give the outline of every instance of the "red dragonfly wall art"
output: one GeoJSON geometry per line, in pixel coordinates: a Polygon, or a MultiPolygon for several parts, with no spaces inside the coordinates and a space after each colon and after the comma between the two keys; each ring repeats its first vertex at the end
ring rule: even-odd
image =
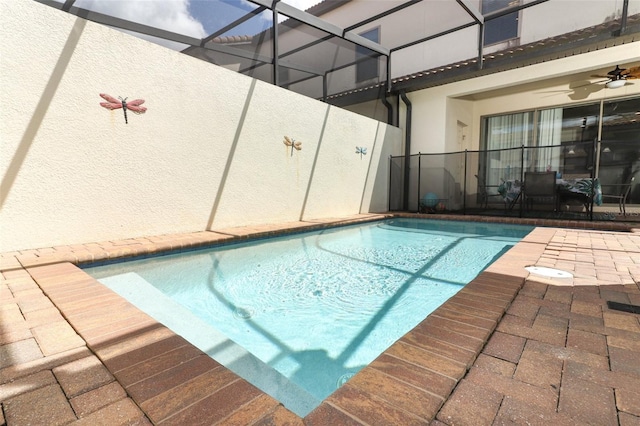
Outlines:
{"type": "Polygon", "coordinates": [[[107,94],[100,94],[100,98],[101,97],[108,102],[101,102],[100,105],[105,108],[111,110],[122,108],[124,114],[125,124],[128,124],[127,113],[127,109],[128,109],[137,114],[142,114],[146,112],[147,108],[139,105],[142,105],[145,101],[142,99],[138,99],[127,102],[127,98],[119,97],[119,100],[107,94]]]}

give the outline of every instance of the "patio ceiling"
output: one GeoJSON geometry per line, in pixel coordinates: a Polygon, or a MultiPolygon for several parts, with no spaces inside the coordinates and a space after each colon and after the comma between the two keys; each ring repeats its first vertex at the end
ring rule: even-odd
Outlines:
{"type": "Polygon", "coordinates": [[[375,99],[391,92],[405,92],[538,62],[555,53],[560,57],[576,46],[619,38],[638,31],[638,22],[627,20],[628,0],[624,0],[622,17],[607,26],[597,39],[583,37],[570,43],[553,43],[497,57],[486,54],[483,42],[485,24],[491,21],[521,10],[543,4],[550,0],[527,0],[511,2],[512,6],[483,15],[469,0],[451,0],[447,2],[433,2],[433,14],[447,8],[447,15],[419,33],[405,31],[400,38],[395,37],[395,46],[376,43],[359,34],[363,29],[392,15],[401,19],[416,5],[427,0],[387,0],[383,2],[373,2],[359,15],[331,14],[334,10],[352,0],[325,0],[303,12],[283,0],[191,0],[191,4],[208,14],[209,18],[200,31],[180,30],[138,19],[134,9],[140,1],[104,2],[92,0],[33,0],[89,20],[126,31],[220,66],[294,90],[291,86],[308,81],[322,88],[320,94],[303,93],[339,105],[346,105],[375,99]],[[393,78],[390,73],[394,54],[475,26],[477,30],[476,57],[454,64],[444,64],[439,68],[393,78]],[[376,82],[328,93],[327,77],[371,58],[378,58],[386,69],[376,82]],[[122,6],[117,8],[105,6],[106,4],[122,6]],[[323,51],[332,54],[321,55],[323,51]]]}

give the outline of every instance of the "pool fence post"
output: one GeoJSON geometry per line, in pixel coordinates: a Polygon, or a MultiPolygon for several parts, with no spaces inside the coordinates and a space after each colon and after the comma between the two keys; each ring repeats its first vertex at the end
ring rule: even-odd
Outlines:
{"type": "Polygon", "coordinates": [[[466,215],[466,200],[467,192],[466,188],[467,182],[467,159],[468,151],[466,148],[464,151],[464,165],[463,186],[463,215],[466,215]]]}
{"type": "Polygon", "coordinates": [[[524,160],[525,146],[523,143],[521,146],[521,164],[520,189],[521,187],[520,192],[519,203],[520,201],[519,210],[519,216],[521,219],[523,214],[523,210],[524,190],[525,190],[524,185],[524,160]]]}
{"type": "Polygon", "coordinates": [[[392,180],[392,171],[393,163],[392,165],[393,156],[389,154],[389,174],[388,195],[388,212],[392,211],[391,210],[391,200],[392,180]]]}
{"type": "Polygon", "coordinates": [[[417,203],[418,201],[417,210],[419,214],[420,212],[420,196],[421,174],[421,154],[422,153],[418,152],[418,180],[417,185],[418,195],[417,193],[418,198],[417,203]]]}
{"type": "Polygon", "coordinates": [[[596,168],[600,163],[601,142],[598,137],[593,139],[591,160],[592,158],[591,171],[590,173],[591,179],[590,198],[589,196],[590,203],[589,210],[589,215],[590,221],[593,221],[594,198],[595,196],[595,180],[600,172],[596,168]]]}

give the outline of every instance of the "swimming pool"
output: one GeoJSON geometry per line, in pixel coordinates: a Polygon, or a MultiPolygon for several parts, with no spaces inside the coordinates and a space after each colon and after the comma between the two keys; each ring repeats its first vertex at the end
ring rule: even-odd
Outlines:
{"type": "Polygon", "coordinates": [[[407,219],[393,219],[386,221],[236,244],[185,253],[89,268],[87,272],[226,366],[281,402],[298,415],[304,416],[337,388],[454,294],[503,253],[534,228],[525,226],[407,219]]]}

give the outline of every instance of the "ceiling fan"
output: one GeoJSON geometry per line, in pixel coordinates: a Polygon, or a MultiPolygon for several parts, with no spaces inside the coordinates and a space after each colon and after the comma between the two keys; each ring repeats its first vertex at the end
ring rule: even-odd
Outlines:
{"type": "Polygon", "coordinates": [[[621,68],[617,64],[615,69],[611,70],[605,75],[593,75],[590,77],[599,78],[605,78],[608,80],[605,80],[593,83],[594,84],[601,83],[606,81],[605,87],[612,89],[623,87],[627,82],[627,80],[640,78],[640,66],[631,67],[630,69],[621,68]]]}
{"type": "Polygon", "coordinates": [[[640,66],[636,66],[625,69],[617,65],[614,69],[603,75],[591,75],[589,80],[582,80],[574,81],[569,84],[567,89],[545,92],[543,93],[563,93],[573,100],[582,100],[599,91],[606,88],[610,89],[614,89],[622,87],[628,84],[634,84],[627,80],[640,79],[640,66]],[[592,81],[593,78],[605,79],[604,80],[592,81]]]}

